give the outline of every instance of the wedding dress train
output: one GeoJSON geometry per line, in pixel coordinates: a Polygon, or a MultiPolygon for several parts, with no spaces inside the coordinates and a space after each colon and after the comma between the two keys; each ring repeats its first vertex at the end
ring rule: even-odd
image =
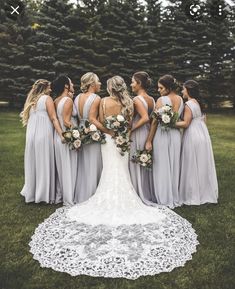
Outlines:
{"type": "Polygon", "coordinates": [[[151,207],[146,205],[140,200],[131,183],[128,167],[128,155],[121,156],[110,136],[106,135],[107,143],[102,146],[103,169],[99,185],[94,195],[88,201],[69,207],[63,207],[58,209],[37,228],[30,243],[30,251],[36,260],[40,262],[41,267],[48,267],[57,271],[66,272],[73,276],[84,274],[91,276],[101,276],[105,277],[135,279],[141,276],[152,275],[162,272],[168,272],[179,266],[183,266],[187,260],[191,259],[198,243],[196,234],[190,223],[166,207],[162,206],[151,207]]]}

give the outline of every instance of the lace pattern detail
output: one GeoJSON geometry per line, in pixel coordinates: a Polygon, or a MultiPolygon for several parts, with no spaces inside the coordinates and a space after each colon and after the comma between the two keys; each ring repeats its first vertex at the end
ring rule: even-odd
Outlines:
{"type": "Polygon", "coordinates": [[[71,207],[64,207],[56,210],[52,215],[39,225],[34,234],[30,243],[30,251],[36,260],[40,262],[41,267],[47,267],[61,272],[65,272],[73,276],[80,275],[87,275],[96,277],[100,276],[112,278],[119,278],[136,279],[141,276],[150,275],[154,275],[163,272],[171,272],[175,267],[184,266],[185,262],[192,258],[192,253],[196,252],[196,247],[198,243],[196,234],[190,223],[169,209],[164,207],[159,207],[155,210],[166,216],[160,223],[138,224],[111,226],[102,224],[98,225],[92,225],[78,222],[69,218],[67,214],[71,207]]]}

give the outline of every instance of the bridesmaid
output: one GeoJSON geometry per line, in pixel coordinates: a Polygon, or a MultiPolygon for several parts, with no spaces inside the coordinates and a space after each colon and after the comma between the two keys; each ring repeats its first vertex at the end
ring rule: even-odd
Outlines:
{"type": "MultiPolygon", "coordinates": [[[[100,143],[94,143],[88,144],[82,146],[78,153],[78,173],[76,185],[76,189],[75,202],[78,203],[83,202],[89,199],[95,192],[99,182],[102,170],[101,146],[100,143]]],[[[77,96],[74,102],[76,108],[79,121],[79,127],[84,126],[85,121],[87,120],[91,123],[95,124],[98,129],[107,130],[103,126],[98,120],[99,107],[100,103],[100,97],[96,93],[100,91],[101,84],[98,77],[95,73],[89,72],[81,76],[81,89],[82,93],[77,96]]]]}
{"type": "MultiPolygon", "coordinates": [[[[134,115],[131,132],[131,138],[130,159],[137,150],[145,150],[145,141],[148,135],[150,128],[150,119],[149,117],[152,112],[154,108],[155,104],[153,97],[149,96],[146,91],[151,86],[151,80],[148,73],[141,71],[135,73],[132,78],[131,86],[132,90],[137,96],[133,98],[134,104],[134,115]]],[[[143,201],[148,203],[148,201],[156,202],[153,191],[153,183],[152,172],[141,166],[130,161],[129,166],[132,183],[135,189],[142,200],[143,201]]]]}
{"type": "Polygon", "coordinates": [[[185,128],[182,141],[181,166],[180,182],[179,189],[180,203],[188,205],[198,205],[206,203],[217,203],[218,193],[218,187],[215,166],[214,159],[210,137],[202,114],[201,105],[199,99],[199,86],[197,82],[193,80],[189,80],[184,83],[182,94],[184,98],[188,100],[186,103],[184,113],[184,120],[176,123],[176,127],[181,128],[185,128]]]}
{"type": "MultiPolygon", "coordinates": [[[[74,203],[75,191],[75,186],[77,174],[77,151],[68,149],[70,148],[65,144],[61,143],[59,134],[55,131],[54,140],[55,150],[56,168],[57,172],[56,185],[56,202],[62,202],[63,200],[64,205],[70,205],[74,203]]],[[[59,76],[52,84],[52,92],[56,97],[55,101],[54,101],[56,109],[59,122],[62,129],[64,132],[68,128],[73,127],[78,125],[77,123],[76,114],[74,115],[72,95],[73,89],[73,84],[70,79],[66,76],[59,76]]]]}
{"type": "Polygon", "coordinates": [[[53,101],[49,95],[51,90],[49,81],[43,79],[39,79],[34,84],[27,97],[23,110],[20,115],[21,115],[23,126],[27,125],[26,136],[26,140],[24,160],[25,179],[25,183],[21,193],[25,198],[26,203],[31,202],[40,203],[38,202],[55,203],[55,163],[54,154],[53,135],[54,131],[53,124],[58,134],[59,141],[63,140],[62,132],[56,114],[53,101]]]}
{"type": "MultiPolygon", "coordinates": [[[[151,124],[150,131],[146,143],[146,150],[153,150],[153,170],[152,168],[154,187],[154,193],[158,204],[165,205],[173,208],[180,205],[178,186],[179,186],[180,161],[181,139],[181,135],[179,129],[173,128],[166,131],[162,129],[160,124],[154,119],[151,124]]],[[[177,87],[176,81],[172,75],[163,75],[158,82],[158,90],[161,96],[156,103],[156,110],[167,104],[172,106],[173,110],[181,115],[184,106],[182,98],[178,95],[177,95],[175,91],[177,87]]]]}

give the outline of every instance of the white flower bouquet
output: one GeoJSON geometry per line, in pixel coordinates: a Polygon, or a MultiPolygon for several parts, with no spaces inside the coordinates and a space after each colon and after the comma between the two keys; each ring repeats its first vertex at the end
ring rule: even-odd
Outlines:
{"type": "Polygon", "coordinates": [[[175,126],[175,124],[179,117],[178,113],[173,111],[171,106],[167,104],[165,105],[157,110],[158,111],[153,111],[151,115],[152,118],[157,119],[161,126],[161,128],[166,130],[175,126]]]}
{"type": "Polygon", "coordinates": [[[140,165],[141,166],[146,167],[144,168],[151,169],[152,167],[152,153],[146,150],[137,150],[135,154],[132,157],[131,161],[140,165]]]}
{"type": "Polygon", "coordinates": [[[97,128],[93,123],[92,125],[89,121],[85,121],[85,125],[82,127],[80,129],[81,140],[83,145],[93,143],[98,142],[102,144],[106,143],[105,136],[106,135],[99,130],[97,128]]]}
{"type": "Polygon", "coordinates": [[[113,136],[117,149],[122,156],[124,156],[126,152],[129,152],[130,148],[130,141],[128,129],[129,125],[129,122],[125,119],[123,115],[112,115],[114,116],[109,116],[105,119],[104,124],[106,127],[114,132],[114,136],[113,136]]]}
{"type": "Polygon", "coordinates": [[[121,155],[124,156],[126,152],[129,152],[130,150],[130,141],[128,133],[124,133],[120,134],[114,137],[115,143],[118,150],[121,155]]]}
{"type": "Polygon", "coordinates": [[[80,148],[82,143],[81,141],[80,134],[80,133],[77,127],[72,127],[74,128],[69,128],[64,132],[62,134],[65,140],[66,144],[68,144],[69,148],[69,149],[73,150],[76,149],[76,150],[80,148]]]}
{"type": "Polygon", "coordinates": [[[124,133],[125,133],[129,130],[128,129],[129,124],[127,120],[126,121],[123,115],[112,115],[114,116],[109,116],[105,119],[104,124],[107,128],[113,131],[114,131],[115,135],[119,136],[117,135],[124,133]]]}

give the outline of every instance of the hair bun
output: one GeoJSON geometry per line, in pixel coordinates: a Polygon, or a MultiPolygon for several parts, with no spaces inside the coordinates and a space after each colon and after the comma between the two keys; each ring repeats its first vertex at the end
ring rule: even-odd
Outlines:
{"type": "Polygon", "coordinates": [[[148,73],[144,71],[141,71],[134,73],[133,78],[134,78],[136,82],[140,84],[142,88],[146,90],[147,89],[151,86],[152,82],[152,81],[148,73]]]}

